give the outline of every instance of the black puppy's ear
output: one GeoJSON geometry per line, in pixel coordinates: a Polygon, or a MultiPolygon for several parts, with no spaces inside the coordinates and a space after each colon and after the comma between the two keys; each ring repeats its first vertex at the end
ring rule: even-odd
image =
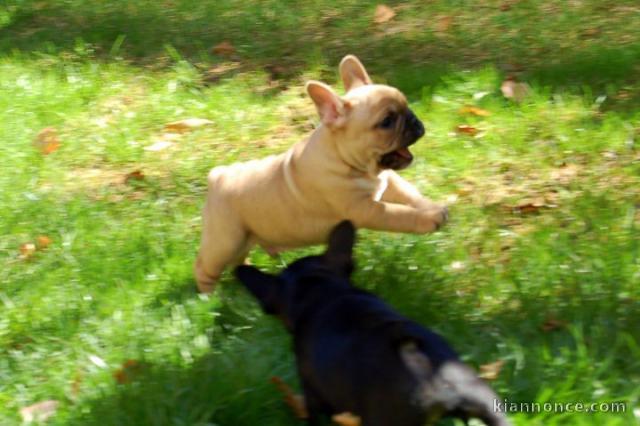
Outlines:
{"type": "Polygon", "coordinates": [[[252,294],[258,300],[264,312],[268,314],[276,314],[278,311],[278,299],[277,295],[279,283],[277,277],[263,272],[253,266],[245,265],[241,265],[235,268],[234,274],[252,294]]]}
{"type": "Polygon", "coordinates": [[[329,237],[328,248],[324,255],[324,260],[328,267],[334,271],[346,277],[350,275],[354,268],[353,261],[353,247],[355,243],[356,233],[354,225],[350,221],[346,220],[341,222],[336,226],[332,230],[329,237]]]}

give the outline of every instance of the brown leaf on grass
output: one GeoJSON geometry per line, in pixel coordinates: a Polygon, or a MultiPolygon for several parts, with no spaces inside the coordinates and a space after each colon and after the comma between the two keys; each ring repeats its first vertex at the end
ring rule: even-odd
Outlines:
{"type": "Polygon", "coordinates": [[[285,403],[288,405],[298,419],[308,419],[308,414],[303,396],[295,393],[281,378],[275,376],[271,378],[271,383],[273,383],[283,395],[285,403]]]}
{"type": "Polygon", "coordinates": [[[522,204],[516,207],[516,210],[521,214],[529,214],[536,213],[540,210],[540,206],[530,203],[525,203],[527,204],[522,204]]]}
{"type": "Polygon", "coordinates": [[[117,369],[113,374],[113,376],[117,383],[121,384],[125,384],[129,382],[128,376],[126,374],[123,369],[117,369]]]}
{"type": "Polygon", "coordinates": [[[504,97],[511,100],[515,102],[521,102],[528,95],[529,91],[529,87],[527,84],[518,82],[512,77],[509,77],[503,81],[501,85],[501,91],[504,97]]]}
{"type": "Polygon", "coordinates": [[[336,424],[343,426],[361,426],[361,418],[348,412],[337,414],[332,416],[332,421],[336,424]]]}
{"type": "Polygon", "coordinates": [[[633,96],[631,91],[624,89],[620,89],[613,97],[614,99],[621,100],[628,100],[632,98],[633,96]]]}
{"type": "Polygon", "coordinates": [[[524,215],[529,214],[537,213],[541,209],[547,206],[545,198],[539,197],[538,198],[528,199],[522,201],[513,209],[517,212],[524,215]]]}
{"type": "Polygon", "coordinates": [[[20,253],[20,258],[24,260],[28,260],[28,259],[32,258],[36,251],[36,245],[31,242],[27,242],[29,243],[24,243],[20,245],[19,249],[20,253]]]}
{"type": "Polygon", "coordinates": [[[580,35],[580,37],[584,39],[596,37],[600,35],[602,31],[598,28],[586,28],[580,35]]]}
{"type": "Polygon", "coordinates": [[[22,418],[25,423],[39,422],[43,422],[55,414],[59,405],[59,401],[53,400],[46,400],[20,409],[20,414],[22,418]]]}
{"type": "Polygon", "coordinates": [[[164,131],[172,133],[183,133],[188,132],[201,127],[213,124],[211,120],[199,118],[188,118],[185,119],[169,123],[164,126],[164,131]]]}
{"type": "Polygon", "coordinates": [[[455,130],[459,133],[468,135],[473,136],[479,133],[478,129],[472,126],[468,125],[458,125],[455,130]]]}
{"type": "Polygon", "coordinates": [[[385,5],[380,4],[376,6],[374,17],[374,21],[376,24],[380,24],[388,22],[396,16],[396,12],[391,8],[385,5]]]}
{"type": "Polygon", "coordinates": [[[553,317],[548,317],[541,325],[541,329],[545,332],[549,332],[557,330],[566,327],[567,323],[561,320],[559,320],[553,317]]]}
{"type": "Polygon", "coordinates": [[[441,33],[447,32],[450,28],[453,22],[453,17],[451,16],[442,16],[438,18],[435,26],[436,32],[441,33]]]}
{"type": "Polygon", "coordinates": [[[241,62],[223,62],[209,68],[206,72],[206,74],[203,78],[204,82],[209,83],[214,83],[225,77],[231,76],[233,73],[238,72],[241,68],[241,62]]]}
{"type": "Polygon", "coordinates": [[[459,112],[462,114],[469,114],[484,117],[491,115],[492,114],[488,111],[478,107],[472,106],[468,106],[468,105],[462,107],[459,112]]]}
{"type": "Polygon", "coordinates": [[[136,170],[126,174],[125,177],[124,181],[125,183],[129,183],[131,181],[141,181],[145,179],[145,177],[144,173],[140,170],[136,170]]]}
{"type": "Polygon", "coordinates": [[[71,385],[71,389],[70,391],[71,395],[74,399],[78,397],[80,393],[80,389],[83,379],[83,375],[82,371],[78,370],[75,374],[72,381],[71,385]]]}
{"type": "Polygon", "coordinates": [[[52,127],[48,127],[41,130],[36,136],[33,143],[40,151],[43,155],[47,155],[57,150],[60,146],[60,142],[57,134],[57,130],[52,127]]]}
{"type": "Polygon", "coordinates": [[[41,235],[36,238],[37,243],[37,246],[39,250],[45,250],[53,242],[51,238],[45,235],[41,235]]]}
{"type": "Polygon", "coordinates": [[[112,375],[118,384],[124,384],[132,382],[140,373],[143,369],[144,365],[139,362],[135,360],[129,360],[125,361],[119,369],[115,371],[112,375]]]}
{"type": "Polygon", "coordinates": [[[236,51],[235,47],[228,41],[227,42],[226,40],[219,43],[212,48],[212,52],[217,55],[222,56],[228,56],[233,55],[236,51]]]}
{"type": "Polygon", "coordinates": [[[496,380],[498,377],[505,362],[504,360],[499,360],[492,363],[485,364],[480,366],[480,370],[479,377],[486,380],[496,380]]]}
{"type": "Polygon", "coordinates": [[[500,6],[500,10],[504,12],[507,11],[511,10],[512,6],[513,6],[512,1],[504,1],[500,6]]]}
{"type": "Polygon", "coordinates": [[[278,80],[286,76],[289,71],[290,70],[286,67],[282,65],[274,64],[266,64],[265,69],[269,74],[270,79],[273,80],[278,80]]]}
{"type": "Polygon", "coordinates": [[[458,196],[463,196],[461,197],[467,196],[471,194],[476,191],[476,183],[468,180],[467,179],[463,179],[457,184],[459,185],[455,191],[458,196]]]}

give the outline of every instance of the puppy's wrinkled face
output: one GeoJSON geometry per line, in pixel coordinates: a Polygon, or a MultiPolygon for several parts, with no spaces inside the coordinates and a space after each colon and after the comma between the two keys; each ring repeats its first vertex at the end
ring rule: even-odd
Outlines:
{"type": "Polygon", "coordinates": [[[383,169],[401,170],[410,165],[413,159],[409,147],[424,135],[424,128],[422,123],[408,107],[406,99],[402,93],[393,87],[382,85],[364,85],[348,92],[344,99],[350,104],[349,112],[350,118],[345,125],[343,144],[337,147],[344,157],[360,164],[360,168],[378,172],[383,169]]]}
{"type": "Polygon", "coordinates": [[[408,107],[406,98],[398,89],[385,85],[373,84],[364,67],[355,56],[347,55],[340,64],[340,74],[347,92],[344,97],[339,97],[330,87],[318,82],[308,82],[307,91],[316,105],[323,123],[331,133],[330,137],[343,161],[356,169],[377,175],[382,169],[392,169],[397,170],[405,168],[412,162],[413,157],[408,147],[424,135],[424,128],[422,123],[408,107]]]}

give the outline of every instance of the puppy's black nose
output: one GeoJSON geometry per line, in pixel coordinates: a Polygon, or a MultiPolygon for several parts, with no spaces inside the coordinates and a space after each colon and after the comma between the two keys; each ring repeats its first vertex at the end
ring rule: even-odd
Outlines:
{"type": "Polygon", "coordinates": [[[406,128],[412,132],[416,140],[420,138],[424,135],[425,131],[423,124],[415,115],[410,109],[407,112],[406,124],[406,128]]]}
{"type": "Polygon", "coordinates": [[[419,139],[420,138],[425,134],[425,129],[423,124],[416,116],[415,121],[415,131],[414,129],[417,138],[419,139]]]}

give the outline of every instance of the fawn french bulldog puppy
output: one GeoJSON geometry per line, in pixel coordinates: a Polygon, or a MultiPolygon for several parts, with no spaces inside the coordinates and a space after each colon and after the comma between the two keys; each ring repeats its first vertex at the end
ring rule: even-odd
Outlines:
{"type": "Polygon", "coordinates": [[[374,295],[354,287],[349,278],[353,269],[352,253],[356,232],[351,222],[343,221],[331,232],[326,253],[296,260],[277,276],[264,273],[252,266],[243,265],[236,268],[235,274],[259,302],[265,312],[278,317],[293,336],[293,345],[309,423],[320,425],[322,416],[350,413],[360,418],[362,426],[422,426],[432,423],[445,416],[480,419],[490,426],[509,426],[510,422],[503,413],[494,409],[498,396],[469,367],[462,363],[455,352],[442,337],[399,314],[374,295]]]}
{"type": "Polygon", "coordinates": [[[359,227],[378,230],[421,234],[435,231],[447,218],[447,209],[423,197],[418,190],[395,172],[408,166],[413,158],[408,147],[424,135],[424,126],[408,107],[406,98],[400,91],[390,86],[373,84],[362,64],[355,56],[349,55],[340,62],[340,73],[347,93],[341,98],[329,86],[317,81],[307,82],[306,89],[317,108],[321,123],[308,138],[296,144],[283,154],[252,161],[213,168],[208,175],[208,191],[203,213],[202,239],[194,270],[199,291],[210,293],[225,266],[242,262],[252,247],[257,244],[271,252],[325,242],[334,223],[347,218],[359,227]]]}

